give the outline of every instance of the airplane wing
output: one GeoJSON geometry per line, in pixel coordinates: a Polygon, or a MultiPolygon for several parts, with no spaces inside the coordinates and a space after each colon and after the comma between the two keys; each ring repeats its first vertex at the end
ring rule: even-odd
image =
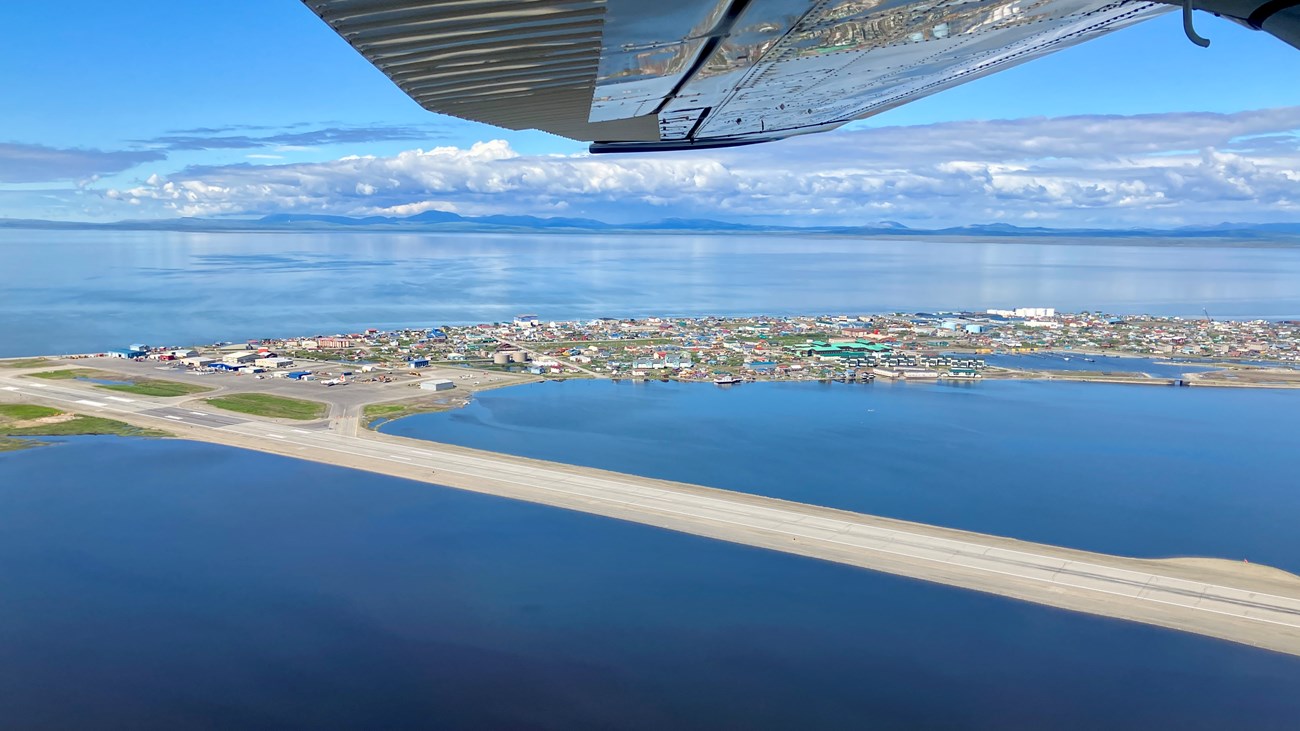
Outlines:
{"type": "MultiPolygon", "coordinates": [[[[1173,5],[1142,0],[302,0],[325,22],[426,110],[512,129],[537,129],[592,144],[592,152],[687,149],[749,144],[828,130],[1176,9],[1173,5]]],[[[1295,0],[1195,0],[1197,8],[1216,3],[1230,7],[1207,8],[1300,46],[1300,11],[1295,0]]]]}

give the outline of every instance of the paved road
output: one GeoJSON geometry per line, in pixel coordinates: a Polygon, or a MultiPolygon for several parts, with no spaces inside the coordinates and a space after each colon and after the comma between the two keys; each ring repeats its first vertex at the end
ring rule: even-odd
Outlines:
{"type": "Polygon", "coordinates": [[[143,415],[153,416],[170,420],[210,427],[219,427],[242,423],[249,420],[245,418],[178,407],[162,407],[164,408],[143,409],[139,413],[143,415]]]}
{"type": "MultiPolygon", "coordinates": [[[[517,341],[507,340],[497,336],[498,342],[507,345],[513,346],[526,353],[534,360],[550,356],[539,352],[536,348],[530,347],[528,344],[517,341]]],[[[579,371],[595,378],[608,378],[608,374],[602,374],[566,359],[562,363],[567,367],[579,371]]]]}
{"type": "Polygon", "coordinates": [[[923,525],[749,495],[381,435],[360,435],[216,413],[201,407],[159,405],[168,399],[110,397],[87,386],[65,382],[37,384],[19,377],[0,377],[0,396],[52,404],[170,429],[183,436],[537,502],[1029,600],[1039,603],[1195,632],[1300,655],[1300,579],[1270,569],[1227,562],[1170,562],[1124,558],[923,525]]]}

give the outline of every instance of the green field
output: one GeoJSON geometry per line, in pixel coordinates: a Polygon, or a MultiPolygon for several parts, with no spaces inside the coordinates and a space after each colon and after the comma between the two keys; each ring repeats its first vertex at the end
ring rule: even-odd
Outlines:
{"type": "Polygon", "coordinates": [[[387,421],[402,418],[413,414],[443,411],[450,409],[451,405],[439,403],[433,404],[408,403],[404,404],[369,404],[364,407],[362,425],[368,428],[375,422],[379,420],[387,421]]]}
{"type": "Polygon", "coordinates": [[[146,396],[165,397],[181,396],[207,392],[212,388],[197,385],[166,380],[143,378],[120,374],[114,372],[85,368],[75,368],[26,374],[33,377],[56,380],[69,380],[82,378],[126,382],[119,384],[93,384],[97,388],[146,396]]]}
{"type": "Polygon", "coordinates": [[[101,389],[131,393],[140,395],[162,397],[171,397],[201,393],[211,391],[211,388],[190,384],[171,381],[148,379],[134,380],[130,385],[96,385],[101,389]]]}
{"type": "Polygon", "coordinates": [[[408,406],[400,404],[369,404],[364,407],[364,415],[368,418],[374,418],[387,417],[407,410],[408,406]]]}
{"type": "Polygon", "coordinates": [[[55,408],[28,404],[0,404],[0,429],[7,422],[28,420],[58,415],[62,412],[55,408]]]}
{"type": "Polygon", "coordinates": [[[48,361],[43,358],[23,358],[25,359],[4,360],[0,360],[0,367],[9,368],[30,368],[48,364],[48,361]]]}
{"type": "Polygon", "coordinates": [[[22,404],[0,404],[0,451],[11,451],[41,445],[40,441],[17,439],[11,437],[68,436],[91,435],[146,436],[169,436],[166,432],[143,428],[117,421],[94,416],[70,415],[67,419],[41,424],[20,425],[32,420],[64,416],[65,412],[50,407],[22,404]]]}
{"type": "Polygon", "coordinates": [[[226,410],[272,418],[282,418],[300,420],[311,420],[324,417],[327,407],[324,403],[263,394],[243,393],[204,399],[207,403],[226,410]]]}
{"type": "Polygon", "coordinates": [[[92,369],[82,368],[75,368],[71,369],[67,369],[48,371],[26,374],[26,376],[54,380],[68,380],[81,377],[102,378],[106,377],[117,379],[116,374],[92,369]]]}

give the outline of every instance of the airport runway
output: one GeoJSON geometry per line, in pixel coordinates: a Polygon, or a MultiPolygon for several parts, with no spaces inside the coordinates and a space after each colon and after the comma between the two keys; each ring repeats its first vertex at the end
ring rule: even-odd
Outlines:
{"type": "Polygon", "coordinates": [[[745,494],[377,434],[361,436],[210,411],[193,400],[103,396],[103,391],[67,382],[41,383],[14,376],[0,377],[0,397],[55,406],[165,429],[185,438],[213,442],[545,504],[1027,600],[1056,607],[1188,631],[1300,656],[1300,578],[1268,567],[1210,559],[1134,559],[1044,545],[745,494]]]}

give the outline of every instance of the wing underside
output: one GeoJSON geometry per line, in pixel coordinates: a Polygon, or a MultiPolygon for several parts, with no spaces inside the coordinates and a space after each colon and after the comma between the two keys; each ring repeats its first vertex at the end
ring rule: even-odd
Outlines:
{"type": "Polygon", "coordinates": [[[753,143],[830,129],[1147,19],[1172,9],[1169,5],[1131,0],[503,0],[304,0],[305,4],[420,105],[429,110],[511,129],[537,129],[592,143],[596,151],[689,148],[753,143]]]}

